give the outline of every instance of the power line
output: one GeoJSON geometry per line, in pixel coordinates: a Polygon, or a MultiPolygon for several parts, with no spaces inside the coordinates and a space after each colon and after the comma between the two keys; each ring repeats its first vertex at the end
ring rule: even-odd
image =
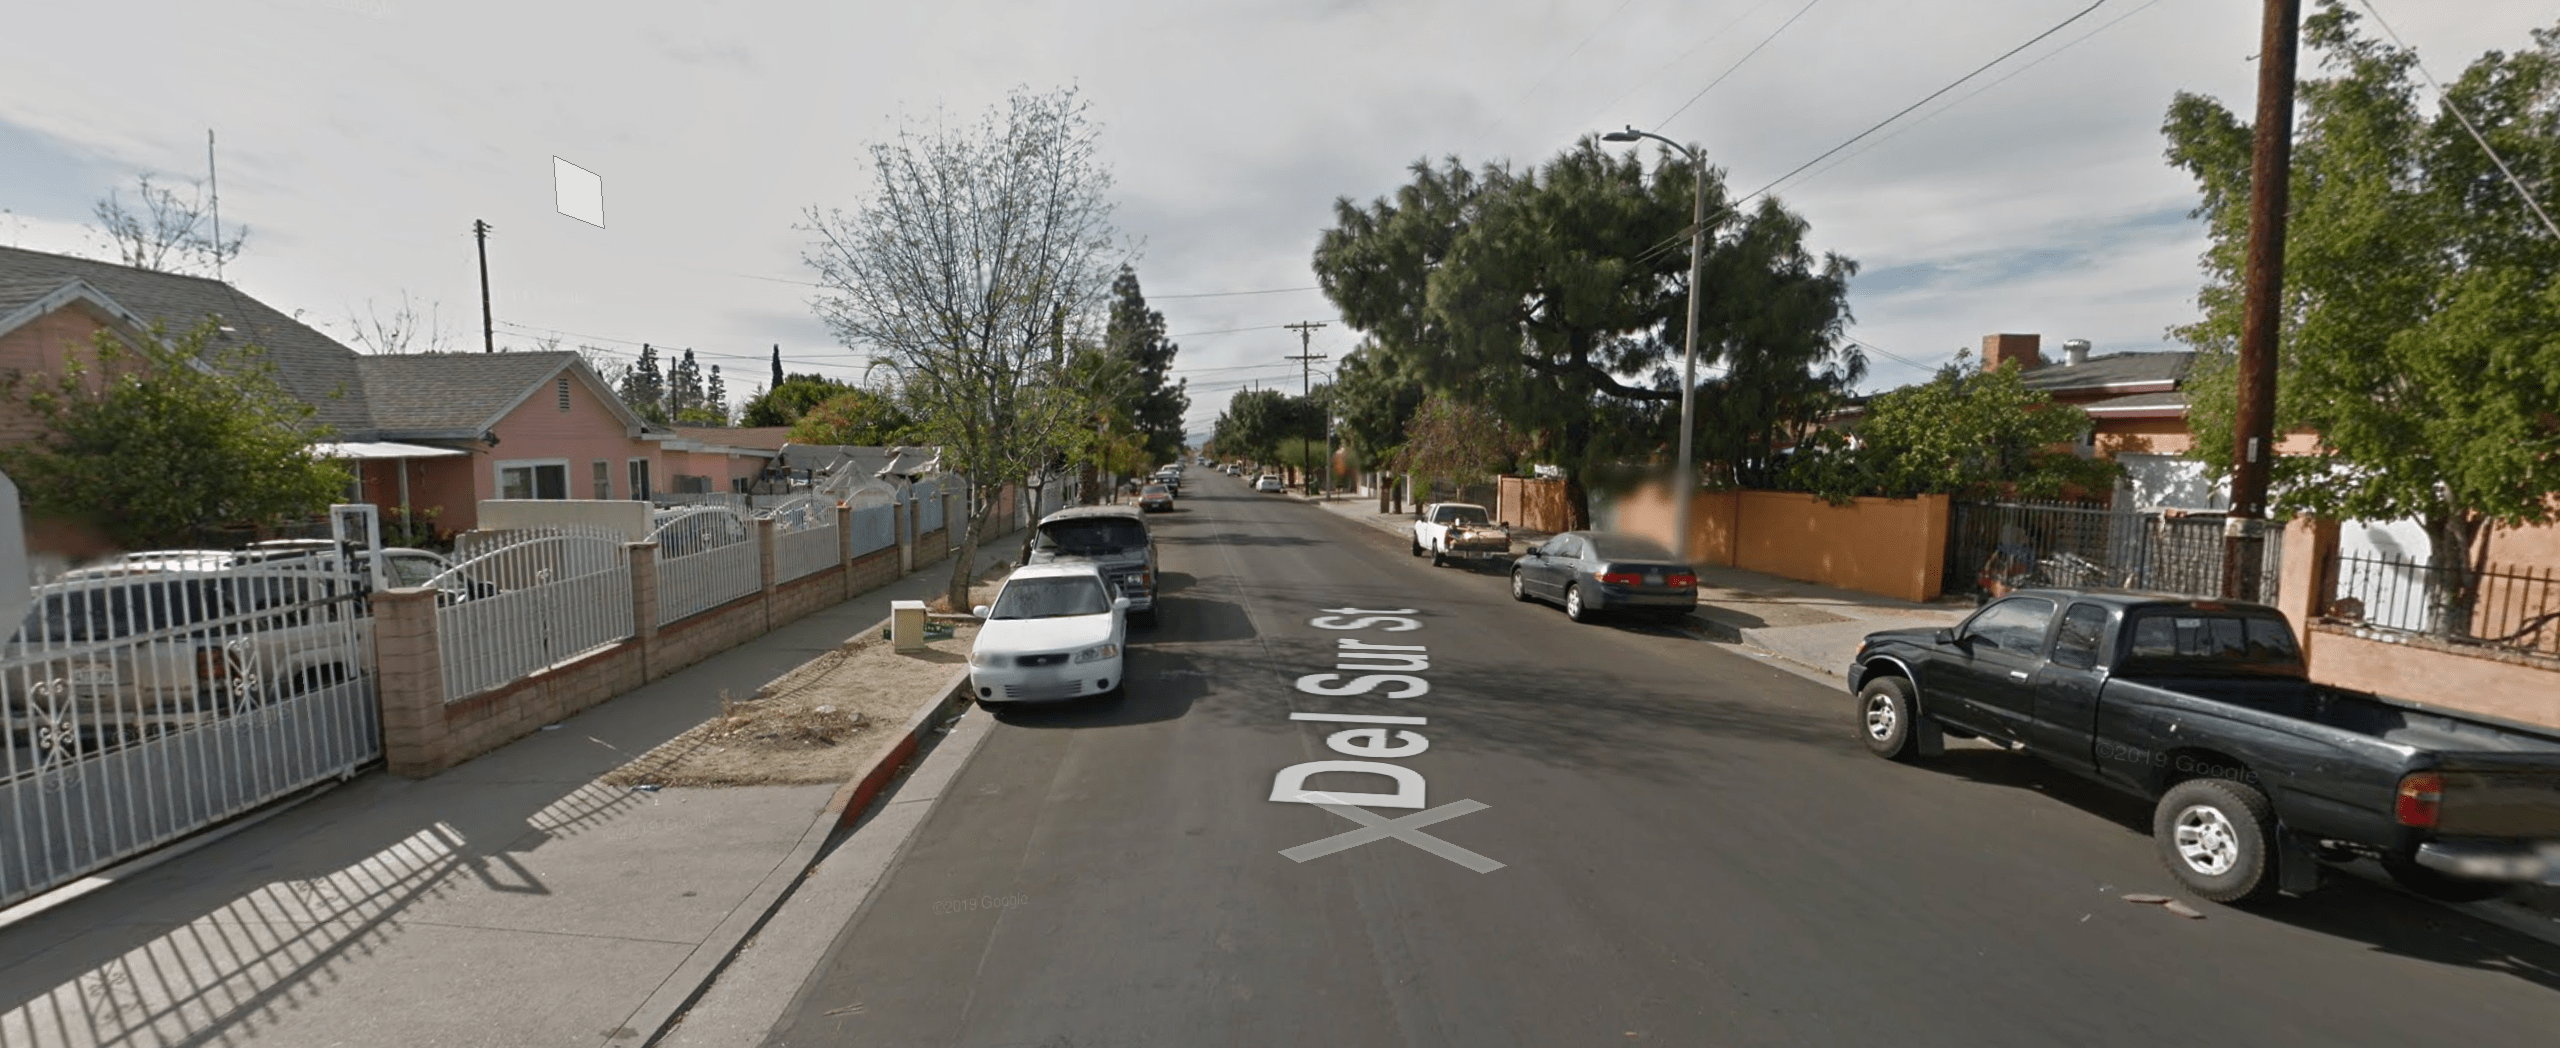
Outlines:
{"type": "Polygon", "coordinates": [[[1600,33],[1601,29],[1632,4],[1634,0],[1624,0],[1619,6],[1594,24],[1592,29],[1573,49],[1551,66],[1545,74],[1517,99],[1502,110],[1503,115],[1476,135],[1464,148],[1470,149],[1506,123],[1512,113],[1541,90],[1600,33]]]}
{"type": "Polygon", "coordinates": [[[1647,82],[1659,78],[1684,62],[1698,51],[1720,38],[1727,32],[1775,0],[1761,0],[1761,2],[1700,40],[1678,56],[1658,68],[1652,73],[1639,79],[1637,83],[1579,121],[1577,125],[1587,125],[1603,113],[1614,110],[1619,103],[1645,86],[1647,82]]]}
{"type": "Polygon", "coordinates": [[[1321,290],[1320,286],[1222,292],[1155,295],[1146,296],[1149,301],[1161,300],[1260,295],[1312,291],[1321,290]]]}
{"type": "Polygon", "coordinates": [[[1809,2],[1758,44],[1671,114],[1655,125],[1657,129],[1665,126],[1746,63],[1821,1],[1809,0],[1809,2]]]}
{"type": "Polygon", "coordinates": [[[2556,224],[2512,171],[2506,162],[2488,142],[2416,55],[2415,49],[2407,46],[2374,9],[2368,0],[2359,1],[2397,45],[2410,53],[2413,64],[2436,92],[2447,111],[2452,113],[2463,127],[2494,163],[2511,186],[2555,237],[2560,237],[2560,224],[2556,224]]]}
{"type": "Polygon", "coordinates": [[[1889,142],[1921,124],[1988,92],[2090,39],[2158,5],[2161,0],[2149,0],[2141,6],[2104,24],[1990,83],[1897,129],[1892,133],[1828,164],[1799,180],[1796,185],[1813,180],[1873,149],[1889,142]]]}
{"type": "Polygon", "coordinates": [[[1765,194],[1771,189],[1908,114],[2091,13],[2107,1],[2097,0],[2086,8],[1925,97],[1805,163],[1744,198],[1744,202],[1765,194]]]}

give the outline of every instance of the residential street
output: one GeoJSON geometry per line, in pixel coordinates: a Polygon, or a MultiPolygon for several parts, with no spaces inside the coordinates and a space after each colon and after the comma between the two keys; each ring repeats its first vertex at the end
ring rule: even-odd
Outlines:
{"type": "MultiPolygon", "coordinates": [[[[2560,949],[2360,881],[2249,913],[2197,901],[2201,921],[2121,900],[2126,893],[2179,894],[2151,850],[2148,807],[2014,755],[1967,748],[1919,768],[1876,761],[1854,739],[1847,695],[1667,628],[1570,624],[1556,608],[1513,603],[1493,570],[1432,569],[1392,535],[1202,469],[1158,529],[1167,597],[1160,625],[1134,646],[1127,697],[1107,705],[1007,711],[805,986],[772,1045],[1100,1046],[1999,1045],[2547,1045],[2560,1025],[2560,949]],[[1429,787],[1417,808],[1363,804],[1374,821],[1427,815],[1430,825],[1300,862],[1282,853],[1359,827],[1322,807],[1269,800],[1282,768],[1344,758],[1410,767],[1429,787]],[[1357,696],[1313,695],[1292,682],[1331,672],[1342,642],[1427,648],[1429,693],[1395,700],[1396,681],[1357,696]],[[1325,740],[1354,724],[1292,723],[1292,712],[1424,718],[1425,753],[1345,758],[1325,740]],[[1344,609],[1412,610],[1420,629],[1389,631],[1344,609]]],[[[1328,773],[1304,789],[1386,793],[1383,776],[1328,773]]],[[[1337,689],[1359,672],[1309,683],[1337,689]]]]}

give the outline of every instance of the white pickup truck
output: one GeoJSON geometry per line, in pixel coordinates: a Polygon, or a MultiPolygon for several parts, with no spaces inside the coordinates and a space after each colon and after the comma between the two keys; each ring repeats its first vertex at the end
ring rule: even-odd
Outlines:
{"type": "Polygon", "coordinates": [[[1506,524],[1496,524],[1482,505],[1451,502],[1427,504],[1421,507],[1412,525],[1412,555],[1418,556],[1430,555],[1434,566],[1441,566],[1453,559],[1508,559],[1511,555],[1511,541],[1506,524]]]}

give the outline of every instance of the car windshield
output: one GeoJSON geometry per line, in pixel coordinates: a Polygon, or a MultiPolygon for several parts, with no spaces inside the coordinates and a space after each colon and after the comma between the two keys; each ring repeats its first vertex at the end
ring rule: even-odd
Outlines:
{"type": "Polygon", "coordinates": [[[1155,485],[1150,485],[1145,488],[1143,493],[1149,495],[1160,495],[1169,494],[1168,488],[1160,484],[1155,485]]]}
{"type": "Polygon", "coordinates": [[[1471,506],[1449,506],[1438,509],[1437,523],[1449,524],[1485,525],[1491,522],[1484,508],[1471,506]]]}
{"type": "Polygon", "coordinates": [[[1052,576],[1014,580],[1004,587],[990,611],[990,619],[1032,619],[1103,614],[1110,610],[1109,599],[1098,580],[1088,576],[1052,576]]]}
{"type": "Polygon", "coordinates": [[[1105,553],[1144,546],[1147,540],[1143,526],[1131,520],[1087,519],[1053,523],[1042,527],[1038,549],[1071,554],[1105,553]]]}
{"type": "Polygon", "coordinates": [[[94,588],[80,588],[46,595],[23,621],[18,638],[23,643],[78,643],[110,640],[136,635],[185,628],[224,614],[217,590],[185,579],[94,588]]]}

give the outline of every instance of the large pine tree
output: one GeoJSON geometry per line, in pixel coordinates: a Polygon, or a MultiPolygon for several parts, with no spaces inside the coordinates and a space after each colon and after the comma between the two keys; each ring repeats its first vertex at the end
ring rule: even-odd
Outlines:
{"type": "Polygon", "coordinates": [[[1167,381],[1179,348],[1166,338],[1164,316],[1148,307],[1133,267],[1123,264],[1112,286],[1112,308],[1106,335],[1106,350],[1132,364],[1136,379],[1133,389],[1121,399],[1120,408],[1144,437],[1151,461],[1164,462],[1178,458],[1186,441],[1182,423],[1189,406],[1186,380],[1167,381]]]}

